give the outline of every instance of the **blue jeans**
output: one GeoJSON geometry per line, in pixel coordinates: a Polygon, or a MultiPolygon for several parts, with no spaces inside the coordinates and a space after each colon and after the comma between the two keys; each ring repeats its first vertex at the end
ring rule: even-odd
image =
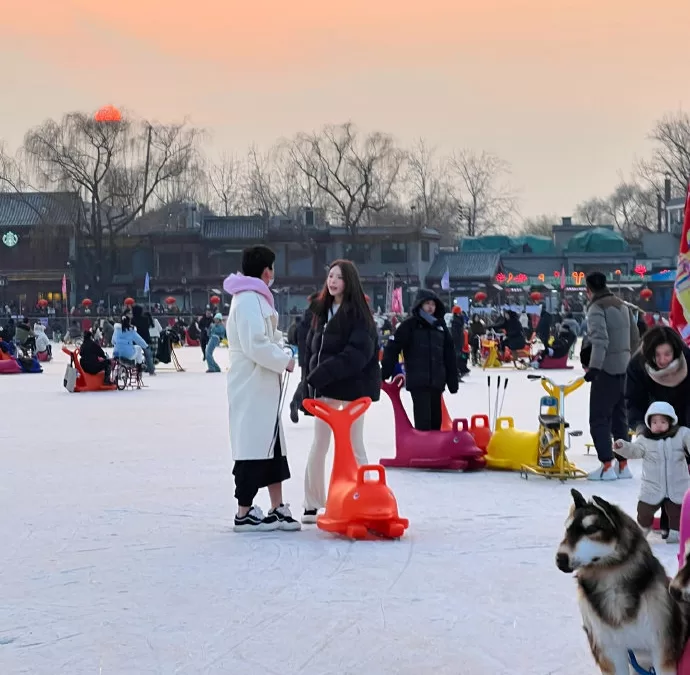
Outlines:
{"type": "Polygon", "coordinates": [[[209,372],[221,372],[221,369],[213,357],[213,353],[216,348],[220,343],[220,338],[216,335],[212,335],[209,339],[208,343],[206,347],[205,356],[209,372]]]}
{"type": "Polygon", "coordinates": [[[153,374],[155,371],[154,361],[153,357],[153,353],[150,346],[143,350],[147,368],[148,374],[153,374]]]}

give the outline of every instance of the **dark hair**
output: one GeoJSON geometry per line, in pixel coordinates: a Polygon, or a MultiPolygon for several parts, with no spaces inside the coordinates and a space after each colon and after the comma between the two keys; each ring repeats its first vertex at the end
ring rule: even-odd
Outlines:
{"type": "Polygon", "coordinates": [[[264,272],[266,268],[272,269],[276,258],[275,253],[269,247],[261,245],[257,245],[243,249],[242,258],[242,274],[251,277],[260,278],[264,272]]]}
{"type": "Polygon", "coordinates": [[[642,337],[640,351],[646,363],[653,369],[657,368],[655,360],[656,353],[656,349],[663,344],[669,344],[672,348],[674,359],[682,358],[683,352],[683,342],[680,336],[673,328],[666,326],[653,326],[646,331],[642,337]]]}
{"type": "Polygon", "coordinates": [[[601,272],[596,271],[589,273],[586,277],[586,285],[589,290],[593,292],[598,292],[603,290],[606,288],[607,284],[606,276],[601,272]]]}
{"type": "Polygon", "coordinates": [[[86,341],[91,340],[93,336],[92,332],[90,330],[86,330],[83,334],[83,340],[86,341]]]}
{"type": "MultiPolygon", "coordinates": [[[[328,273],[336,266],[340,268],[344,283],[343,301],[337,313],[342,312],[351,317],[365,320],[372,328],[375,324],[362,285],[358,271],[353,261],[342,259],[334,260],[329,266],[328,273]]],[[[320,320],[326,319],[334,301],[328,289],[328,283],[326,279],[323,287],[316,300],[313,321],[315,327],[320,320]]]]}
{"type": "Polygon", "coordinates": [[[126,315],[123,315],[121,319],[121,325],[122,331],[130,330],[131,328],[131,322],[130,318],[126,315]]]}

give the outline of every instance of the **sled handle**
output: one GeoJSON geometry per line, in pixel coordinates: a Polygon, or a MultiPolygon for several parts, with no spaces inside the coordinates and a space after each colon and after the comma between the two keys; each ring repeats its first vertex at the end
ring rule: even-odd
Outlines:
{"type": "Polygon", "coordinates": [[[402,374],[398,374],[393,377],[392,382],[400,391],[405,385],[405,376],[402,374]]]}
{"type": "Polygon", "coordinates": [[[330,406],[322,400],[309,398],[303,400],[303,405],[304,409],[322,420],[327,420],[339,414],[346,414],[354,419],[358,418],[370,407],[372,400],[367,397],[362,397],[350,403],[341,411],[330,406]]]}
{"type": "Polygon", "coordinates": [[[511,417],[500,417],[496,420],[495,429],[500,430],[510,429],[514,428],[514,419],[511,417]],[[506,426],[503,424],[506,423],[506,426]]]}
{"type": "Polygon", "coordinates": [[[372,399],[368,397],[362,397],[351,402],[344,408],[343,412],[347,413],[353,420],[358,418],[366,412],[372,403],[372,399]]]}
{"type": "Polygon", "coordinates": [[[467,419],[463,418],[459,418],[452,421],[452,429],[455,433],[469,430],[469,424],[467,419]]]}
{"type": "Polygon", "coordinates": [[[484,428],[489,428],[490,426],[488,415],[482,414],[478,414],[472,416],[470,420],[470,425],[471,429],[484,428]],[[481,425],[477,424],[477,422],[481,422],[481,425]]]}
{"type": "Polygon", "coordinates": [[[370,483],[386,485],[385,468],[381,465],[363,465],[358,467],[357,478],[357,485],[361,485],[365,483],[370,483]],[[369,480],[365,477],[367,472],[376,472],[378,475],[377,480],[369,480]]]}

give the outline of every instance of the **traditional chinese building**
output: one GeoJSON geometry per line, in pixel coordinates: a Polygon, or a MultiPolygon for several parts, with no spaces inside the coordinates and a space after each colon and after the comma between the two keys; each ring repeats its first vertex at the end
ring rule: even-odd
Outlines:
{"type": "Polygon", "coordinates": [[[84,214],[82,202],[77,193],[67,192],[40,193],[36,192],[14,193],[0,193],[0,299],[4,304],[9,300],[33,307],[38,298],[43,297],[51,301],[62,302],[61,288],[63,275],[71,277],[76,255],[77,234],[83,225],[84,214]]]}

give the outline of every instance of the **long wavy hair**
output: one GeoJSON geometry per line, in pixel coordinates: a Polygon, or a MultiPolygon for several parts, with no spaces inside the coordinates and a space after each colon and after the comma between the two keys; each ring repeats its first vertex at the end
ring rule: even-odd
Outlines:
{"type": "MultiPolygon", "coordinates": [[[[328,274],[336,265],[340,268],[344,284],[344,289],[342,302],[338,310],[338,314],[342,313],[351,318],[365,320],[370,327],[375,326],[371,311],[368,305],[357,268],[351,260],[339,259],[334,261],[329,265],[328,274]]],[[[327,278],[316,300],[313,321],[315,328],[320,321],[324,321],[333,305],[334,299],[328,288],[327,278]]]]}

